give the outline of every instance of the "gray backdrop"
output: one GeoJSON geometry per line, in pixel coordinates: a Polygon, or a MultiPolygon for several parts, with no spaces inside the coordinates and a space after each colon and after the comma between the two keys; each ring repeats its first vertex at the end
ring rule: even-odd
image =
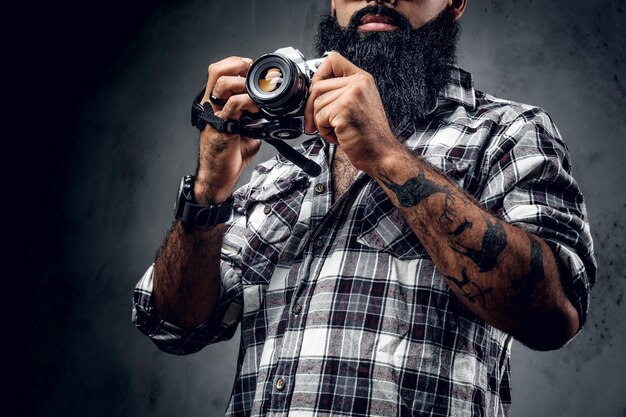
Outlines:
{"type": "MultiPolygon", "coordinates": [[[[55,117],[46,134],[36,128],[25,130],[24,148],[38,146],[33,165],[39,166],[36,201],[48,210],[34,215],[35,233],[20,246],[27,255],[21,266],[30,279],[15,279],[15,292],[2,292],[3,304],[12,308],[16,333],[2,344],[15,347],[8,361],[17,371],[14,381],[23,414],[50,416],[219,416],[224,410],[234,376],[237,341],[211,346],[192,356],[176,357],[162,353],[130,324],[132,289],[153,257],[170,224],[175,193],[179,178],[195,169],[197,132],[189,124],[190,100],[205,80],[207,64],[232,54],[254,57],[288,44],[308,53],[317,18],[328,7],[329,1],[285,0],[268,2],[242,1],[141,1],[131,7],[115,1],[91,11],[76,5],[80,19],[54,8],[54,23],[40,16],[55,43],[37,49],[55,77],[35,77],[49,87],[54,101],[43,101],[55,117]]],[[[624,251],[625,171],[621,153],[625,128],[626,82],[624,12],[620,0],[528,2],[472,0],[462,21],[463,34],[459,55],[460,65],[474,74],[476,88],[506,98],[538,105],[549,111],[569,146],[577,178],[586,197],[600,267],[587,324],[582,333],[564,349],[544,354],[513,344],[513,416],[626,416],[626,361],[623,356],[626,339],[623,299],[626,286],[624,251]]],[[[273,148],[264,146],[260,159],[273,155],[273,148]]]]}

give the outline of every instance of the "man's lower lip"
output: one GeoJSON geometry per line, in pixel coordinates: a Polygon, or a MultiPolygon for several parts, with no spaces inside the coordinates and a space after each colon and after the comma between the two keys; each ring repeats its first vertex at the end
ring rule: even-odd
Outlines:
{"type": "Polygon", "coordinates": [[[397,26],[396,26],[392,24],[380,22],[368,22],[370,23],[361,24],[359,27],[360,30],[369,31],[392,31],[397,29],[397,26]]]}

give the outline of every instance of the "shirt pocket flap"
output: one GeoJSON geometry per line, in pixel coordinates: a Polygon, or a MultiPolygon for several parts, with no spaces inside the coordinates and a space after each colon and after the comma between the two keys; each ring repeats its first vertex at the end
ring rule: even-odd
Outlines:
{"type": "Polygon", "coordinates": [[[275,201],[297,189],[304,189],[308,187],[310,182],[309,177],[300,171],[296,171],[288,175],[273,175],[273,179],[268,177],[268,181],[264,181],[259,184],[251,184],[248,193],[246,197],[245,206],[261,202],[266,202],[275,201]]]}
{"type": "Polygon", "coordinates": [[[455,182],[458,186],[462,187],[466,176],[470,170],[471,164],[469,161],[459,160],[453,160],[443,156],[433,155],[424,155],[423,158],[432,166],[445,173],[448,178],[455,182]]]}
{"type": "Polygon", "coordinates": [[[243,204],[243,210],[245,214],[247,234],[248,235],[247,244],[250,248],[249,253],[254,253],[255,263],[264,257],[274,259],[282,248],[281,244],[289,237],[298,219],[304,198],[310,183],[309,177],[299,171],[284,175],[277,176],[272,180],[256,184],[252,184],[243,204]],[[257,254],[261,254],[261,258],[257,259],[257,254]]]}

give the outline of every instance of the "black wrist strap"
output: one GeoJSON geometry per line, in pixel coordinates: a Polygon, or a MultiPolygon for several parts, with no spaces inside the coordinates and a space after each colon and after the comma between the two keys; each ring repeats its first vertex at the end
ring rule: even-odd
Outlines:
{"type": "Polygon", "coordinates": [[[245,136],[250,136],[245,134],[250,132],[245,132],[245,129],[242,130],[239,122],[233,120],[221,119],[215,115],[211,106],[210,102],[205,102],[195,113],[197,117],[195,120],[192,116],[192,124],[197,127],[201,131],[208,124],[218,131],[231,134],[241,134],[245,136]]]}
{"type": "Polygon", "coordinates": [[[210,103],[209,101],[201,105],[200,101],[204,95],[206,86],[196,95],[192,104],[191,124],[201,131],[205,128],[206,124],[208,124],[218,131],[231,134],[241,134],[248,137],[255,137],[249,135],[253,133],[244,129],[242,131],[239,121],[223,119],[215,115],[210,103]]]}

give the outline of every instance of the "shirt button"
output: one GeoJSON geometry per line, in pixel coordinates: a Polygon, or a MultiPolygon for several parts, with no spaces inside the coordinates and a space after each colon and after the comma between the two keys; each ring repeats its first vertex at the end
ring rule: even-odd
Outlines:
{"type": "Polygon", "coordinates": [[[314,189],[317,194],[321,194],[325,192],[326,190],[326,186],[323,184],[319,183],[315,185],[314,189]]]}
{"type": "Polygon", "coordinates": [[[286,382],[285,384],[285,379],[281,377],[276,381],[275,388],[279,391],[283,391],[285,388],[286,382]]]}
{"type": "Polygon", "coordinates": [[[301,304],[297,303],[293,306],[292,311],[293,313],[297,315],[302,311],[302,307],[301,304]]]}
{"type": "Polygon", "coordinates": [[[268,215],[269,213],[270,215],[271,210],[272,210],[270,205],[265,205],[264,209],[263,210],[264,214],[268,215]]]}
{"type": "Polygon", "coordinates": [[[324,241],[320,238],[319,238],[314,241],[314,245],[316,248],[320,248],[324,246],[324,241]]]}

